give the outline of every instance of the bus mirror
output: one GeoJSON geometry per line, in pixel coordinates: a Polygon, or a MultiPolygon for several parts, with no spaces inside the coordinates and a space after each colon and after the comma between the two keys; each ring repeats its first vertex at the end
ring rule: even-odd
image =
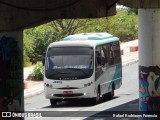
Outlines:
{"type": "Polygon", "coordinates": [[[44,67],[45,63],[45,58],[43,58],[42,60],[42,64],[44,67]]]}

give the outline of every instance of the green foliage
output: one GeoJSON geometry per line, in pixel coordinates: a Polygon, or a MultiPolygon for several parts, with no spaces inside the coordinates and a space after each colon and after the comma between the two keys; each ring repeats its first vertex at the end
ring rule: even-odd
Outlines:
{"type": "Polygon", "coordinates": [[[51,22],[34,28],[28,29],[24,31],[24,50],[26,57],[24,62],[25,64],[29,62],[28,60],[29,57],[32,62],[37,61],[43,60],[42,59],[45,55],[45,53],[49,44],[53,42],[61,40],[66,36],[73,34],[79,31],[86,26],[87,26],[86,21],[89,21],[86,19],[76,19],[78,20],[73,19],[69,19],[67,20],[56,20],[51,22]]]}
{"type": "Polygon", "coordinates": [[[35,55],[34,53],[35,56],[33,58],[37,61],[41,60],[42,58],[45,54],[45,52],[48,46],[51,42],[56,41],[53,39],[53,35],[54,31],[50,28],[49,29],[48,25],[42,25],[44,26],[35,27],[33,32],[34,36],[34,51],[35,55]]]}
{"type": "Polygon", "coordinates": [[[79,32],[107,32],[111,34],[120,38],[120,41],[128,41],[132,40],[137,39],[138,33],[138,16],[133,12],[131,10],[129,14],[127,10],[128,9],[120,9],[122,10],[118,10],[116,15],[111,17],[103,18],[89,19],[88,26],[88,27],[79,32]]]}
{"type": "Polygon", "coordinates": [[[138,33],[138,18],[133,9],[121,9],[117,10],[117,14],[114,16],[101,18],[89,19],[66,19],[56,20],[46,24],[36,27],[30,29],[26,29],[24,32],[24,65],[26,65],[30,64],[30,61],[40,61],[45,55],[45,53],[49,44],[53,42],[61,40],[65,37],[71,34],[79,33],[94,32],[107,32],[111,34],[120,38],[120,41],[129,41],[135,39],[137,39],[138,33]]]}
{"type": "Polygon", "coordinates": [[[106,22],[106,18],[96,18],[94,19],[88,19],[87,24],[87,25],[83,30],[82,28],[80,32],[79,30],[80,33],[93,32],[106,32],[106,28],[105,28],[107,20],[106,22]]]}
{"type": "Polygon", "coordinates": [[[138,15],[138,9],[134,8],[129,8],[128,6],[127,12],[128,10],[128,14],[136,13],[134,14],[138,15]]]}
{"type": "Polygon", "coordinates": [[[23,50],[24,58],[24,66],[28,66],[31,65],[30,58],[34,57],[33,56],[34,47],[33,44],[34,43],[33,38],[35,36],[32,35],[30,30],[25,30],[23,36],[24,34],[24,40],[23,38],[24,46],[23,50]]]}
{"type": "Polygon", "coordinates": [[[88,28],[89,19],[60,19],[53,21],[48,24],[53,27],[55,34],[54,34],[56,39],[59,40],[60,40],[69,35],[77,33],[82,30],[84,30],[87,26],[88,28]]]}
{"type": "Polygon", "coordinates": [[[108,20],[106,28],[108,28],[107,31],[108,32],[120,38],[121,41],[129,41],[137,38],[138,34],[138,20],[137,15],[133,14],[135,13],[129,14],[125,11],[123,12],[117,12],[117,14],[115,16],[111,17],[108,18],[108,20]]]}
{"type": "Polygon", "coordinates": [[[27,55],[26,51],[23,52],[24,60],[24,67],[30,66],[31,64],[29,57],[27,55]]]}
{"type": "Polygon", "coordinates": [[[41,62],[37,62],[34,68],[32,75],[30,76],[32,80],[43,80],[44,68],[44,67],[41,62]]]}

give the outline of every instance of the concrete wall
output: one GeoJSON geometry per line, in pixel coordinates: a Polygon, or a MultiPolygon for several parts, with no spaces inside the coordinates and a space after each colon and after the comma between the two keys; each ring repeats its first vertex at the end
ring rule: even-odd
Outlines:
{"type": "Polygon", "coordinates": [[[0,3],[0,32],[2,31],[6,31],[21,30],[25,28],[36,26],[49,21],[57,19],[72,18],[94,18],[110,16],[111,15],[115,15],[116,11],[116,0],[11,0],[1,0],[0,3]]]}
{"type": "Polygon", "coordinates": [[[158,0],[120,0],[118,3],[122,5],[134,8],[160,8],[160,1],[158,0]]]}
{"type": "Polygon", "coordinates": [[[23,97],[24,99],[23,86],[23,45],[22,41],[23,37],[23,31],[15,31],[11,32],[6,32],[0,33],[0,111],[23,111],[24,109],[24,102],[23,97]]]}

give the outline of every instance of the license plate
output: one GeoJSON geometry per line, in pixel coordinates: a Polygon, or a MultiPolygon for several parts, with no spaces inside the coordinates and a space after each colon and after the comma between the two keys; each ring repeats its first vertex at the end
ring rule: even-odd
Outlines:
{"type": "Polygon", "coordinates": [[[73,94],[73,91],[63,91],[63,94],[73,94]]]}

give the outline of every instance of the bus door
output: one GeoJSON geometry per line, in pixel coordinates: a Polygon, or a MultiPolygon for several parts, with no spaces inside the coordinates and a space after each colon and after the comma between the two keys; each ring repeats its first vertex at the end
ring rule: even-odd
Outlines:
{"type": "Polygon", "coordinates": [[[95,68],[95,73],[96,71],[95,75],[95,78],[96,80],[102,75],[105,70],[104,70],[106,62],[106,58],[105,53],[102,46],[96,48],[95,59],[95,65],[96,63],[95,68]]]}

